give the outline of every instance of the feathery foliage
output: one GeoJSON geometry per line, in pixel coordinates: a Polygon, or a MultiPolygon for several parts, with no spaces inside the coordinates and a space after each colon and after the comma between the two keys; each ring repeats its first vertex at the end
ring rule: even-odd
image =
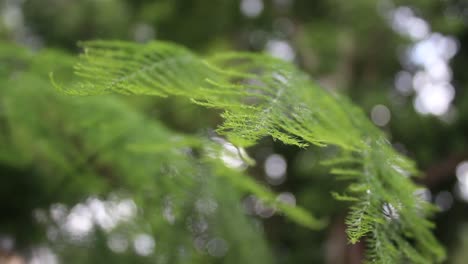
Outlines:
{"type": "Polygon", "coordinates": [[[318,86],[305,74],[290,64],[266,55],[245,53],[225,53],[202,58],[182,47],[170,43],[154,42],[144,45],[110,41],[91,41],[82,44],[85,51],[76,67],[76,74],[81,77],[80,82],[62,89],[66,94],[85,95],[113,93],[158,95],[164,97],[170,95],[187,97],[196,103],[204,106],[223,109],[224,123],[216,130],[238,147],[253,146],[261,137],[270,136],[285,143],[301,147],[335,145],[342,150],[340,156],[324,162],[332,167],[331,174],[335,174],[337,179],[350,181],[345,194],[333,194],[336,199],[353,202],[347,220],[349,241],[354,244],[365,237],[369,249],[367,256],[368,263],[400,263],[406,261],[414,263],[441,262],[444,257],[444,252],[430,231],[432,224],[426,217],[433,211],[432,206],[417,196],[418,188],[409,177],[417,173],[414,163],[396,152],[378,129],[369,122],[363,112],[341,96],[325,91],[318,86]]]}
{"type": "MultiPolygon", "coordinates": [[[[244,213],[238,201],[247,193],[255,194],[271,206],[277,207],[293,220],[311,228],[318,228],[323,224],[301,209],[278,201],[274,194],[241,172],[227,168],[218,157],[224,146],[206,139],[177,134],[156,121],[150,120],[120,99],[113,96],[83,98],[64,95],[52,90],[47,73],[54,70],[67,81],[69,74],[61,69],[70,68],[74,60],[66,55],[53,52],[43,52],[36,54],[7,46],[1,48],[0,60],[5,67],[0,68],[1,95],[0,138],[0,162],[16,169],[33,171],[40,183],[48,183],[42,189],[51,200],[38,202],[33,209],[47,211],[52,202],[60,202],[71,206],[86,199],[90,194],[103,198],[115,195],[125,198],[130,194],[138,209],[137,216],[130,222],[121,224],[127,226],[127,230],[116,227],[110,230],[101,227],[102,231],[129,239],[139,233],[149,234],[156,240],[157,248],[154,259],[140,259],[141,263],[209,263],[221,256],[226,263],[271,263],[272,258],[259,230],[244,213]]],[[[97,262],[112,259],[113,263],[125,263],[132,256],[109,256],[110,252],[106,247],[99,249],[100,253],[95,255],[68,249],[66,245],[76,243],[67,233],[62,223],[49,217],[47,222],[62,233],[56,240],[47,242],[62,256],[66,256],[67,263],[97,262]]],[[[30,174],[27,182],[34,180],[30,174]]],[[[25,236],[31,236],[27,230],[25,236]]]]}

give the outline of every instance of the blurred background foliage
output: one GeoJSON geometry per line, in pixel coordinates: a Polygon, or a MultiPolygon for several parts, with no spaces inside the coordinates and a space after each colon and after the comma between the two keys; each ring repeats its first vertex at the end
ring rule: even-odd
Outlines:
{"type": "MultiPolygon", "coordinates": [[[[448,263],[465,263],[468,246],[468,141],[468,78],[465,72],[468,65],[468,3],[463,0],[314,0],[2,0],[0,4],[0,38],[5,44],[1,46],[0,130],[2,116],[7,106],[6,98],[22,98],[16,101],[18,128],[14,133],[22,134],[45,118],[49,119],[64,111],[75,111],[65,105],[58,104],[49,86],[48,73],[71,64],[67,55],[78,53],[77,41],[93,39],[118,39],[145,42],[155,39],[173,41],[205,54],[228,50],[240,50],[264,52],[295,63],[327,89],[344,93],[367,112],[371,120],[387,134],[395,148],[418,162],[422,176],[418,181],[428,189],[420,194],[441,208],[435,219],[437,225],[434,232],[448,250],[448,263]],[[42,116],[28,113],[27,106],[37,104],[42,99],[42,116]],[[37,52],[53,48],[60,51],[43,57],[27,59],[37,52]],[[34,52],[20,51],[19,45],[34,52]],[[7,97],[11,92],[17,92],[16,97],[7,97]],[[23,65],[22,58],[33,65],[23,65]]],[[[94,172],[89,172],[94,160],[84,161],[83,177],[66,177],[67,160],[59,157],[71,154],[68,140],[55,161],[36,159],[34,166],[15,166],[26,161],[36,145],[47,151],[48,138],[72,135],[75,116],[69,115],[68,129],[61,123],[56,123],[56,130],[45,128],[30,142],[21,140],[21,148],[7,140],[0,141],[0,259],[22,261],[26,259],[32,263],[72,263],[96,263],[120,261],[124,263],[158,263],[151,256],[159,249],[135,219],[134,227],[121,227],[134,238],[120,240],[104,229],[97,228],[90,240],[65,242],[54,239],[54,231],[43,222],[47,215],[71,213],[90,204],[119,204],[131,211],[134,206],[140,206],[140,196],[152,190],[148,179],[141,171],[135,179],[131,169],[101,166],[94,172]],[[111,176],[110,170],[123,170],[122,178],[133,182],[101,181],[88,173],[111,176]],[[63,178],[67,187],[58,192],[49,190],[63,178]]],[[[361,244],[350,246],[346,241],[343,219],[346,214],[346,206],[331,199],[330,191],[341,188],[318,162],[323,158],[334,154],[334,148],[300,150],[265,139],[247,152],[258,162],[248,173],[285,197],[330,220],[328,227],[320,232],[307,230],[258,205],[254,196],[243,197],[242,205],[257,225],[262,225],[262,232],[274,257],[271,261],[265,257],[264,262],[287,263],[360,263],[365,247],[361,244]]],[[[197,107],[182,99],[161,100],[157,98],[133,97],[118,99],[130,112],[183,134],[207,134],[220,122],[219,113],[197,107]]],[[[200,248],[200,255],[220,263],[229,258],[225,251],[233,250],[235,245],[252,244],[247,236],[238,241],[212,240],[200,248]]]]}

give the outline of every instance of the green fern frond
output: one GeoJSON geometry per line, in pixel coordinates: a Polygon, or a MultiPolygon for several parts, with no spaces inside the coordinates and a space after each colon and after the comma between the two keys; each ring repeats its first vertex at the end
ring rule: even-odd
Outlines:
{"type": "MultiPolygon", "coordinates": [[[[150,120],[116,96],[101,96],[85,98],[68,96],[56,93],[49,84],[48,75],[52,69],[65,69],[72,66],[73,59],[66,55],[43,51],[36,54],[18,49],[0,55],[0,61],[9,67],[0,69],[0,104],[1,110],[0,125],[7,124],[6,129],[0,129],[0,163],[12,164],[20,168],[32,168],[50,184],[50,194],[57,202],[66,197],[69,204],[77,203],[91,193],[95,195],[104,195],[110,191],[129,191],[141,211],[136,221],[158,240],[158,256],[166,256],[168,263],[202,263],[217,262],[201,249],[193,248],[193,241],[201,236],[221,239],[229,244],[230,250],[224,260],[228,263],[272,263],[272,258],[259,230],[254,227],[238,202],[247,194],[254,194],[261,201],[296,222],[312,229],[323,228],[325,221],[316,219],[305,209],[279,201],[273,192],[240,171],[227,168],[219,158],[222,149],[221,145],[203,138],[178,134],[154,120],[150,120]],[[216,208],[207,212],[199,208],[200,201],[214,204],[216,208]],[[189,259],[180,259],[179,251],[183,247],[189,259]],[[170,207],[171,219],[167,219],[164,213],[170,207]],[[207,225],[206,230],[196,230],[198,225],[207,225]],[[187,149],[201,153],[193,156],[187,149]],[[17,68],[12,64],[18,64],[27,68],[17,68]]],[[[253,163],[241,150],[239,154],[245,163],[253,163]]]]}
{"type": "MultiPolygon", "coordinates": [[[[264,136],[270,136],[287,144],[305,147],[312,144],[319,146],[332,145],[340,147],[344,154],[328,164],[334,167],[332,173],[352,180],[347,192],[356,194],[356,200],[347,219],[347,233],[352,244],[366,237],[370,248],[368,258],[371,263],[396,263],[403,258],[416,263],[438,262],[444,258],[444,253],[430,231],[430,227],[424,217],[431,212],[426,202],[415,198],[416,187],[409,177],[417,173],[414,163],[397,153],[379,130],[370,123],[363,112],[343,97],[326,91],[318,86],[305,74],[289,63],[262,54],[240,53],[225,53],[210,57],[202,58],[175,44],[155,42],[144,45],[123,42],[93,41],[82,43],[85,52],[76,68],[76,72],[82,79],[76,86],[66,87],[65,92],[69,94],[89,95],[114,92],[125,94],[144,94],[166,96],[171,95],[187,97],[197,104],[223,109],[224,122],[217,130],[238,146],[251,146],[264,136]]],[[[346,196],[334,195],[345,200],[354,200],[346,196]]]]}
{"type": "MultiPolygon", "coordinates": [[[[85,98],[78,98],[56,93],[49,84],[48,72],[54,69],[71,66],[69,56],[47,52],[18,54],[19,50],[0,55],[0,64],[9,66],[0,68],[0,106],[2,110],[0,117],[0,164],[33,171],[28,177],[28,182],[36,181],[45,185],[35,188],[51,199],[50,203],[75,204],[84,200],[90,195],[104,198],[109,194],[129,193],[138,208],[138,213],[124,230],[128,240],[138,233],[150,234],[156,241],[158,247],[151,260],[139,259],[140,263],[153,263],[161,258],[167,263],[218,263],[220,257],[227,263],[272,263],[272,257],[260,231],[245,214],[240,202],[247,190],[238,188],[230,182],[232,170],[223,166],[219,159],[200,159],[182,150],[187,147],[200,148],[205,143],[200,139],[178,134],[168,129],[155,120],[150,120],[120,99],[113,96],[85,98]],[[230,249],[224,252],[225,256],[212,256],[206,250],[208,242],[214,239],[223,243],[230,249]],[[159,149],[142,149],[137,146],[147,143],[157,145],[159,149]],[[202,239],[198,249],[194,245],[195,239],[202,239]]],[[[70,247],[68,239],[61,239],[53,241],[37,241],[41,244],[46,243],[59,255],[79,254],[79,247],[70,247]]],[[[86,259],[67,256],[66,263],[100,262],[85,253],[86,259]]],[[[238,182],[247,181],[254,188],[260,188],[242,173],[235,172],[238,182]]],[[[298,215],[298,219],[307,225],[311,223],[308,215],[298,215]]],[[[274,196],[266,187],[259,195],[274,196]]],[[[118,226],[106,234],[110,236],[121,231],[118,226]]],[[[43,229],[61,227],[49,223],[43,229]]],[[[44,208],[35,208],[49,211],[50,204],[43,204],[44,208]]],[[[88,254],[90,249],[84,246],[88,254]]]]}

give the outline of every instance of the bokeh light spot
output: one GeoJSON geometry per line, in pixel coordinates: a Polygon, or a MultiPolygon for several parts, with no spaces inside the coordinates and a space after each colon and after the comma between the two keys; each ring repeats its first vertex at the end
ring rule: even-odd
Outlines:
{"type": "Polygon", "coordinates": [[[389,109],[385,106],[380,104],[375,106],[374,106],[371,111],[371,118],[374,123],[379,126],[384,126],[388,124],[391,118],[391,114],[389,109]]]}
{"type": "Polygon", "coordinates": [[[278,154],[273,154],[267,157],[264,165],[264,169],[267,177],[267,181],[271,184],[274,185],[278,185],[284,182],[286,175],[287,167],[287,163],[283,156],[278,154]]]}
{"type": "Polygon", "coordinates": [[[146,234],[140,234],[135,237],[135,238],[133,242],[134,249],[137,254],[143,256],[147,256],[151,255],[154,251],[156,245],[154,240],[150,235],[146,234]]]}
{"type": "Polygon", "coordinates": [[[242,0],[240,4],[240,9],[243,15],[247,17],[253,18],[259,16],[261,13],[263,9],[263,1],[261,0],[242,0]]]}

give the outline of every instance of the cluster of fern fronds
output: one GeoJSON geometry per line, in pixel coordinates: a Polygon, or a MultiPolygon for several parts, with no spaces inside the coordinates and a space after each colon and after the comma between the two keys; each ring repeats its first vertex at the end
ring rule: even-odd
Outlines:
{"type": "MultiPolygon", "coordinates": [[[[221,158],[227,153],[246,166],[252,162],[242,148],[254,145],[265,136],[302,148],[314,146],[336,146],[341,150],[337,156],[323,161],[337,180],[347,182],[346,191],[332,194],[336,199],[350,203],[347,232],[351,244],[362,240],[367,245],[366,258],[371,263],[422,263],[441,262],[445,253],[431,233],[432,224],[427,218],[435,209],[418,195],[420,189],[412,181],[411,176],[417,174],[414,163],[396,152],[381,132],[370,123],[363,112],[344,98],[321,88],[292,64],[262,54],[240,53],[224,53],[202,58],[175,44],[154,42],[145,45],[121,42],[93,41],[83,43],[84,52],[77,64],[72,56],[50,51],[34,52],[3,44],[0,49],[0,166],[25,177],[24,181],[37,183],[34,189],[40,199],[19,210],[34,210],[38,226],[59,234],[51,241],[45,242],[70,263],[90,262],[92,257],[77,250],[75,241],[50,209],[60,203],[71,208],[91,195],[104,199],[110,196],[131,197],[139,210],[132,220],[110,229],[96,226],[95,240],[102,231],[108,237],[117,236],[129,242],[134,235],[143,233],[152,236],[158,248],[151,258],[141,258],[142,263],[208,263],[222,257],[226,263],[271,263],[273,259],[255,220],[245,215],[239,201],[247,194],[254,194],[264,205],[280,211],[288,218],[313,230],[323,227],[325,223],[299,207],[279,201],[274,193],[239,170],[228,168],[221,158]],[[110,93],[185,97],[199,105],[223,110],[224,123],[216,129],[225,139],[179,134],[166,127],[163,123],[147,118],[126,101],[110,93]],[[48,74],[53,71],[57,79],[59,91],[53,89],[48,74]],[[73,65],[80,80],[74,81],[70,71],[73,65]],[[69,95],[96,95],[87,97],[69,95]]],[[[19,241],[28,239],[31,235],[29,224],[8,222],[9,211],[2,211],[0,232],[15,232],[19,241]]],[[[93,261],[110,260],[106,247],[99,247],[93,261]]],[[[128,252],[113,259],[116,263],[132,259],[134,253],[128,252]]],[[[2,201],[0,208],[10,208],[8,202],[2,201]]]]}
{"type": "MultiPolygon", "coordinates": [[[[18,198],[16,194],[30,189],[14,189],[14,185],[6,186],[0,206],[0,233],[13,235],[20,246],[28,245],[33,237],[39,237],[34,243],[38,245],[48,244],[67,263],[133,262],[139,256],[130,250],[120,254],[112,254],[104,240],[104,247],[97,246],[95,255],[86,242],[97,241],[105,234],[104,239],[119,238],[120,243],[131,243],[133,238],[139,234],[152,236],[156,244],[156,250],[151,257],[140,257],[139,263],[208,263],[222,258],[226,263],[272,263],[272,255],[264,241],[258,220],[246,215],[240,201],[248,194],[255,194],[265,206],[275,208],[300,224],[316,229],[324,224],[302,209],[276,199],[277,195],[240,171],[227,168],[221,158],[226,151],[227,141],[184,135],[171,130],[156,120],[150,119],[121,98],[113,96],[77,97],[62,94],[54,89],[48,76],[52,71],[69,83],[75,58],[55,51],[33,52],[3,43],[0,47],[0,151],[0,166],[8,182],[20,181],[34,189],[18,198]],[[67,215],[57,216],[55,208],[67,208],[62,213],[71,212],[98,198],[104,200],[113,198],[130,199],[136,204],[137,214],[131,219],[111,228],[96,220],[93,234],[86,234],[77,240],[67,226],[67,215]],[[15,215],[23,215],[32,221],[18,221],[15,215]],[[45,238],[44,232],[56,234],[47,241],[40,238],[45,238]],[[20,209],[11,211],[12,204],[20,209]],[[26,207],[21,202],[24,198],[26,207]]],[[[229,145],[229,155],[243,163],[249,163],[249,157],[240,154],[242,150],[229,145]]]]}
{"type": "MultiPolygon", "coordinates": [[[[60,85],[63,92],[72,95],[91,95],[112,93],[186,97],[197,104],[223,110],[224,123],[218,127],[217,132],[238,147],[247,147],[253,145],[262,137],[269,136],[284,143],[304,148],[310,145],[324,146],[333,145],[341,148],[341,154],[333,159],[325,161],[337,179],[350,182],[345,193],[333,193],[335,198],[352,203],[347,220],[347,232],[351,244],[364,238],[368,247],[367,260],[372,263],[400,263],[408,260],[414,263],[430,263],[444,259],[444,253],[431,232],[432,223],[425,218],[435,209],[418,196],[419,187],[414,184],[410,177],[417,174],[414,163],[395,151],[382,133],[370,123],[363,112],[341,96],[326,91],[315,84],[312,80],[293,65],[263,54],[239,53],[225,53],[203,58],[182,47],[170,43],[154,42],[144,45],[123,42],[91,41],[82,44],[85,51],[75,69],[80,78],[79,83],[60,85]]],[[[318,222],[305,216],[301,210],[287,215],[312,227],[317,227],[318,222]]],[[[236,185],[262,193],[255,184],[247,181],[236,185]]],[[[232,181],[236,177],[227,176],[232,181]]]]}

